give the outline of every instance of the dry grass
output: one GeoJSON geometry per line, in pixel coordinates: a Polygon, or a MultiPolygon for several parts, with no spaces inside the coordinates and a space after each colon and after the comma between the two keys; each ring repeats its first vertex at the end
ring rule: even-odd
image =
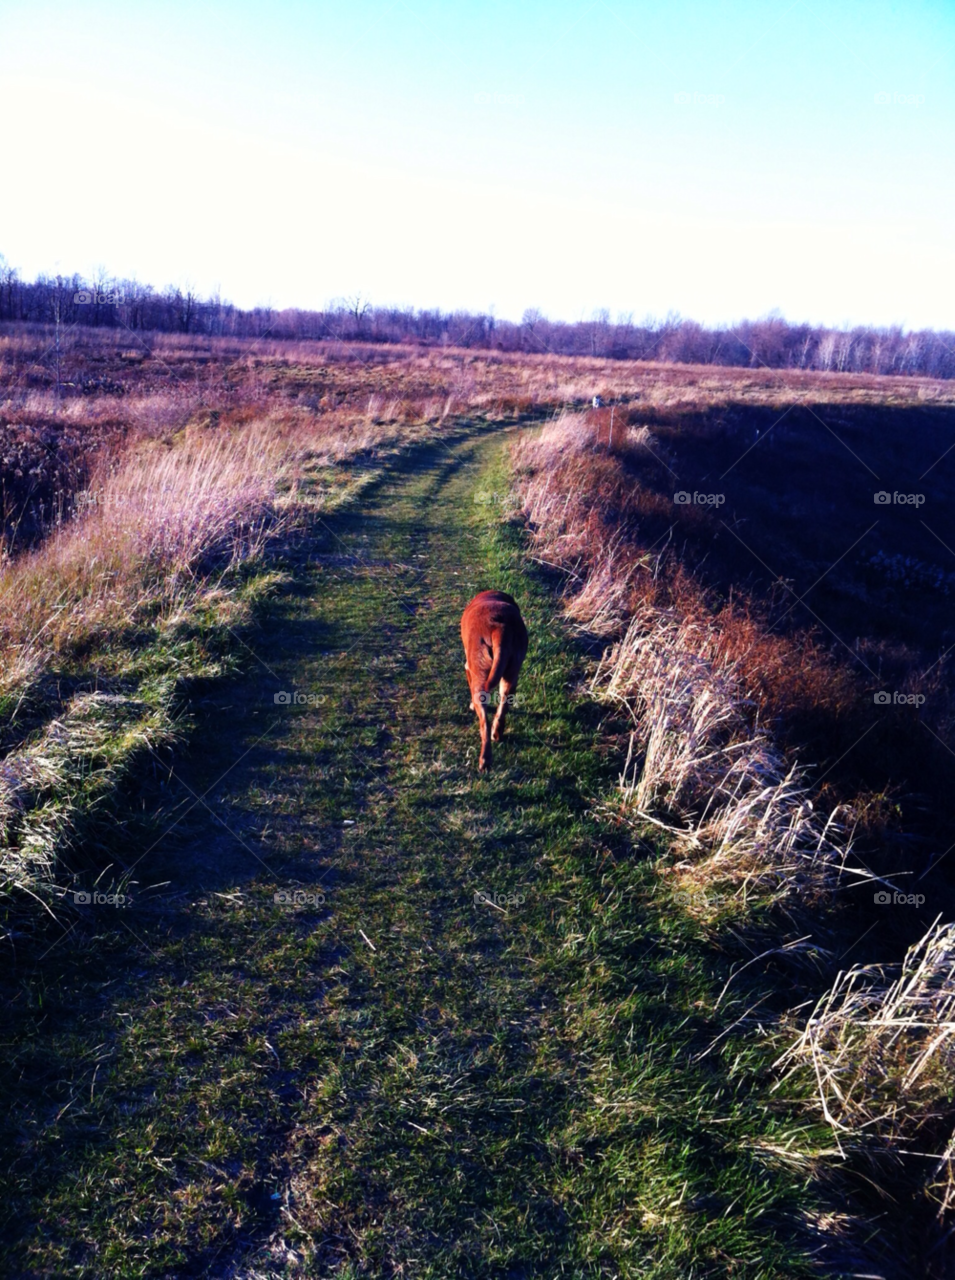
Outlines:
{"type": "MultiPolygon", "coordinates": [[[[759,712],[746,695],[745,659],[755,647],[751,630],[745,646],[734,644],[720,620],[709,615],[701,592],[684,573],[661,574],[661,552],[636,548],[626,538],[626,508],[636,509],[634,494],[617,496],[620,483],[612,457],[598,451],[602,422],[588,415],[564,414],[515,451],[524,474],[520,495],[541,556],[571,569],[573,580],[566,614],[589,633],[607,638],[624,633],[605,653],[591,684],[594,695],[626,706],[636,725],[620,783],[624,802],[636,818],[664,826],[671,832],[680,878],[698,888],[717,883],[744,897],[755,889],[772,895],[796,892],[809,897],[832,889],[844,870],[851,843],[839,826],[836,812],[823,819],[813,807],[804,774],[759,727],[759,712]],[[599,527],[608,514],[617,520],[617,529],[599,527]]],[[[654,451],[654,440],[648,430],[624,426],[618,445],[620,452],[654,451]]]]}
{"type": "MultiPolygon", "coordinates": [[[[385,427],[338,412],[319,416],[281,407],[256,416],[248,408],[171,435],[160,429],[152,438],[139,433],[126,451],[109,450],[93,469],[88,488],[72,495],[75,518],[57,525],[41,545],[8,561],[0,575],[0,691],[7,693],[47,666],[54,655],[76,653],[106,634],[120,634],[149,616],[183,610],[211,573],[219,574],[261,553],[267,541],[285,529],[297,502],[304,469],[331,465],[394,443],[400,428],[385,427]]],[[[173,421],[194,417],[194,403],[187,397],[186,406],[165,406],[173,421]]]]}
{"type": "Polygon", "coordinates": [[[197,360],[196,343],[165,342],[158,372],[153,357],[137,363],[130,386],[59,398],[49,387],[11,386],[0,408],[8,449],[4,494],[17,491],[16,531],[22,532],[24,511],[34,515],[29,538],[10,536],[0,566],[0,700],[6,754],[0,774],[0,888],[52,901],[64,856],[79,840],[93,810],[108,811],[108,798],[144,754],[176,740],[176,683],[218,669],[206,649],[247,620],[248,565],[262,578],[267,548],[308,511],[320,510],[362,476],[339,465],[374,458],[439,428],[448,411],[447,398],[411,399],[318,406],[269,383],[269,371],[220,368],[213,376],[170,380],[170,359],[197,360]],[[40,491],[47,506],[34,510],[40,491]]]}
{"type": "Polygon", "coordinates": [[[909,1148],[934,1160],[926,1185],[938,1200],[941,1214],[955,1206],[955,925],[937,921],[909,950],[900,966],[856,966],[839,974],[830,990],[819,1001],[800,1036],[777,1064],[794,1072],[809,1069],[814,1077],[819,1105],[841,1148],[892,1151],[909,1148]]]}
{"type": "Polygon", "coordinates": [[[24,894],[47,907],[50,887],[65,852],[73,846],[91,812],[108,805],[114,790],[141,756],[176,739],[172,710],[173,681],[166,681],[163,690],[154,690],[149,702],[117,694],[91,693],[76,695],[63,714],[52,721],[34,741],[7,754],[0,768],[0,895],[24,894]]]}
{"type": "MultiPolygon", "coordinates": [[[[670,852],[657,870],[681,891],[674,897],[685,909],[715,925],[731,902],[737,914],[754,894],[763,904],[796,893],[804,904],[832,902],[831,891],[847,880],[873,880],[868,868],[849,865],[858,815],[893,808],[885,796],[861,795],[826,812],[803,770],[764,726],[807,708],[836,721],[858,700],[856,679],[806,636],[774,634],[745,597],[713,610],[704,591],[666,546],[647,546],[643,530],[655,515],[654,501],[622,464],[638,450],[667,460],[659,440],[630,426],[612,451],[597,415],[565,415],[515,450],[521,500],[536,557],[570,571],[564,611],[576,625],[609,642],[592,681],[593,694],[626,707],[634,723],[630,751],[619,782],[625,812],[670,833],[670,852]]],[[[936,922],[897,966],[867,965],[840,973],[778,1066],[811,1073],[820,1110],[837,1136],[840,1150],[886,1156],[897,1178],[900,1158],[915,1155],[909,1184],[934,1201],[943,1219],[955,1206],[955,925],[936,922]]],[[[885,1168],[878,1169],[875,1183],[886,1185],[885,1168]]]]}
{"type": "Polygon", "coordinates": [[[303,449],[265,423],[260,427],[232,433],[198,433],[179,445],[139,444],[81,497],[78,517],[57,529],[42,546],[8,563],[0,577],[0,656],[3,662],[3,688],[5,692],[48,665],[55,655],[74,653],[108,633],[118,634],[163,610],[180,609],[202,587],[203,573],[226,568],[260,551],[266,536],[280,527],[279,494],[292,486],[294,462],[303,449]]]}
{"type": "Polygon", "coordinates": [[[732,665],[741,692],[739,700],[749,720],[795,726],[802,738],[807,714],[848,734],[850,742],[862,731],[847,725],[860,700],[860,681],[844,666],[840,666],[816,637],[770,630],[768,610],[737,591],[729,602],[716,607],[682,560],[688,536],[702,556],[714,531],[695,507],[678,508],[678,532],[672,499],[641,484],[633,473],[650,467],[666,479],[667,448],[632,408],[617,414],[613,449],[609,448],[609,413],[562,414],[533,440],[522,442],[514,456],[521,471],[520,498],[532,535],[536,555],[570,572],[572,596],[566,601],[567,616],[596,637],[620,637],[631,618],[670,609],[676,616],[715,622],[707,631],[715,662],[732,665]]]}
{"type": "Polygon", "coordinates": [[[598,697],[625,704],[635,719],[636,728],[621,782],[623,796],[638,817],[660,824],[663,817],[674,836],[674,853],[685,865],[685,877],[700,886],[718,882],[745,894],[757,887],[771,892],[813,894],[833,887],[843,871],[849,850],[833,814],[824,822],[814,810],[803,775],[762,732],[752,733],[742,712],[737,665],[719,653],[716,626],[665,613],[654,618],[633,618],[623,639],[606,653],[591,688],[598,697]]]}
{"type": "Polygon", "coordinates": [[[176,740],[179,730],[175,704],[178,681],[214,670],[189,638],[176,642],[200,614],[224,630],[234,625],[235,569],[245,562],[261,560],[269,541],[283,533],[304,502],[322,497],[299,492],[307,465],[344,457],[365,445],[366,433],[318,429],[272,417],[231,429],[192,429],[172,443],[146,439],[99,469],[78,505],[76,518],[56,528],[41,546],[7,562],[0,573],[0,687],[12,733],[20,706],[43,700],[37,691],[65,672],[68,689],[78,672],[84,685],[119,682],[128,692],[81,689],[33,731],[5,755],[0,773],[0,895],[23,894],[43,902],[56,896],[64,858],[87,830],[91,814],[107,813],[111,795],[140,759],[176,740]]]}

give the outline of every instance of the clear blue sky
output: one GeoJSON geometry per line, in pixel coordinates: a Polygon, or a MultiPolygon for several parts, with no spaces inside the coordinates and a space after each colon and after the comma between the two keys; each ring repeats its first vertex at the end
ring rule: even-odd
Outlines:
{"type": "Polygon", "coordinates": [[[401,0],[295,3],[4,0],[0,8],[0,253],[23,273],[105,269],[159,286],[178,282],[246,304],[315,306],[360,290],[376,303],[487,309],[517,319],[528,306],[568,320],[597,310],[661,315],[672,309],[709,323],[779,311],[795,321],[955,326],[955,0],[765,0],[572,0],[501,2],[401,0]]]}

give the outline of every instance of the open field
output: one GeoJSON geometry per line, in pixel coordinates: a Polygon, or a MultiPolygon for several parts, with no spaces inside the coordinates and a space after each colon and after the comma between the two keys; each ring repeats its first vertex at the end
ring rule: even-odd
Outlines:
{"type": "Polygon", "coordinates": [[[48,330],[0,331],[5,547],[0,596],[3,665],[0,900],[4,1269],[9,1275],[99,1277],[710,1277],[951,1276],[952,938],[932,922],[955,920],[952,816],[951,615],[955,388],[944,382],[318,343],[69,334],[53,364],[48,330]],[[515,594],[532,634],[515,713],[488,778],[476,774],[477,741],[456,626],[465,602],[487,585],[515,594]],[[925,504],[875,504],[876,490],[925,493],[925,504]],[[876,905],[886,885],[923,901],[876,905]],[[681,492],[725,495],[721,504],[673,501],[681,492]],[[925,701],[875,703],[882,687],[925,701]]]}

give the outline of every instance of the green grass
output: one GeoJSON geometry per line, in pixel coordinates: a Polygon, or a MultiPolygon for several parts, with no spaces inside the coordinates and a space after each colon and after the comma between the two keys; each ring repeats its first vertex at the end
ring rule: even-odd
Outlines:
{"type": "Polygon", "coordinates": [[[787,1003],[769,970],[748,970],[717,1010],[716,999],[743,951],[714,939],[662,896],[653,863],[663,850],[635,837],[614,815],[614,792],[627,729],[580,693],[587,660],[558,623],[553,584],[526,565],[519,528],[500,523],[495,504],[473,499],[509,486],[500,436],[461,432],[450,445],[415,448],[285,551],[283,587],[259,602],[256,630],[242,632],[243,672],[194,689],[191,744],[129,800],[120,825],[132,905],[94,909],[25,950],[4,980],[4,1140],[12,1153],[2,1189],[9,1274],[76,1277],[255,1276],[586,1278],[794,1277],[814,1274],[805,1215],[823,1206],[801,1154],[825,1141],[769,1090],[774,1039],[730,1026],[754,1000],[787,1003]],[[516,711],[488,778],[476,774],[478,736],[464,676],[457,620],[470,595],[492,585],[515,593],[532,634],[516,711]],[[502,911],[473,900],[476,892],[523,898],[502,911]],[[288,910],[273,895],[298,890],[315,899],[288,910]],[[312,703],[276,705],[279,689],[311,695],[312,703]]]}

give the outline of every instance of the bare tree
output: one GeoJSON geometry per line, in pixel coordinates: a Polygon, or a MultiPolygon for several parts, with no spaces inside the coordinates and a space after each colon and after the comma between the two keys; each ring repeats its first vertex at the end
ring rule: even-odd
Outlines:
{"type": "Polygon", "coordinates": [[[365,319],[371,311],[371,303],[359,293],[346,300],[349,313],[355,323],[355,337],[363,337],[363,328],[365,319]]]}

